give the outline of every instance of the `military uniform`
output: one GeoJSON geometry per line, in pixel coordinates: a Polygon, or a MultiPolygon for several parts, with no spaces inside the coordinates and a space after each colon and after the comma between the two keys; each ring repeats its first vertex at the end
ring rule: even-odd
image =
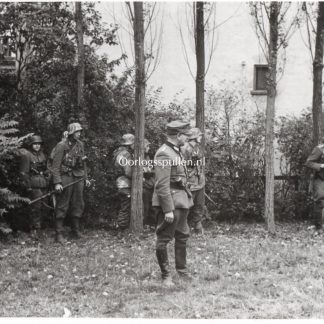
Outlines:
{"type": "MultiPolygon", "coordinates": [[[[155,185],[152,203],[158,210],[158,221],[156,231],[157,238],[156,245],[156,253],[158,261],[162,274],[162,279],[170,278],[170,274],[167,247],[168,243],[175,238],[175,254],[176,270],[180,273],[187,274],[186,259],[186,244],[189,237],[189,228],[187,222],[188,209],[192,207],[193,203],[190,192],[187,187],[187,171],[179,148],[168,141],[158,149],[155,155],[155,185]],[[173,212],[174,218],[172,224],[165,221],[165,213],[173,212]]],[[[176,133],[180,131],[184,134],[189,131],[189,124],[175,121],[168,124],[167,129],[169,132],[173,131],[176,133]]]]}
{"type": "MultiPolygon", "coordinates": [[[[48,189],[48,178],[46,170],[46,157],[42,151],[37,152],[31,149],[32,150],[24,150],[21,156],[20,165],[19,169],[23,185],[27,192],[29,199],[33,200],[47,193],[48,189]]],[[[30,230],[37,230],[41,228],[42,215],[44,211],[43,202],[44,201],[40,200],[31,205],[29,214],[30,218],[30,230]]],[[[40,144],[43,142],[39,136],[32,136],[31,140],[31,144],[40,144]]]]}
{"type": "MultiPolygon", "coordinates": [[[[70,136],[58,143],[53,151],[52,161],[52,167],[53,185],[61,184],[63,187],[78,180],[87,178],[87,170],[85,162],[86,159],[83,142],[79,140],[75,140],[70,136]]],[[[83,194],[85,181],[80,181],[66,188],[60,193],[57,195],[57,199],[55,211],[56,221],[56,230],[57,236],[60,235],[58,241],[60,241],[63,229],[63,221],[66,216],[68,210],[70,210],[70,215],[72,219],[72,233],[78,237],[80,236],[79,229],[79,221],[83,213],[85,204],[84,203],[83,194]]],[[[83,130],[77,122],[69,125],[69,135],[73,135],[77,131],[83,130]]]]}
{"type": "Polygon", "coordinates": [[[119,229],[125,229],[129,227],[130,220],[131,196],[132,172],[132,168],[129,162],[133,160],[133,155],[130,147],[134,142],[134,136],[131,134],[125,134],[122,139],[121,146],[116,150],[115,150],[113,154],[115,166],[118,171],[118,175],[116,180],[116,184],[118,191],[120,206],[117,217],[117,224],[119,229]]]}
{"type": "Polygon", "coordinates": [[[311,153],[306,162],[306,166],[314,170],[313,189],[314,206],[313,211],[313,216],[315,225],[317,229],[322,228],[323,224],[324,200],[324,144],[319,144],[321,145],[316,146],[311,153]]]}
{"type": "Polygon", "coordinates": [[[155,182],[154,179],[154,169],[153,162],[148,154],[150,142],[146,139],[144,139],[144,160],[147,163],[143,167],[143,224],[145,225],[156,226],[157,218],[156,213],[156,209],[152,207],[152,200],[154,189],[155,182]]]}
{"type": "Polygon", "coordinates": [[[202,233],[203,229],[202,224],[202,220],[204,212],[205,204],[204,192],[205,182],[205,177],[203,171],[202,161],[203,156],[198,142],[195,147],[192,143],[189,137],[189,142],[184,145],[181,149],[182,154],[187,162],[188,176],[188,182],[193,198],[194,206],[190,209],[188,217],[189,222],[191,221],[193,226],[196,233],[202,233]]]}

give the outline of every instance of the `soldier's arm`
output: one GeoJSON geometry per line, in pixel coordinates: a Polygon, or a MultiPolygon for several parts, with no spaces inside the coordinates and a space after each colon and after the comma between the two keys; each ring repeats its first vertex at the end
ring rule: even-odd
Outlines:
{"type": "Polygon", "coordinates": [[[321,167],[321,163],[319,163],[320,158],[322,154],[322,152],[320,148],[319,147],[315,147],[310,155],[307,160],[305,164],[308,167],[316,171],[320,171],[321,167]]]}
{"type": "Polygon", "coordinates": [[[19,168],[19,173],[22,180],[23,184],[26,188],[30,188],[30,160],[27,154],[24,154],[21,156],[19,168]]]}
{"type": "Polygon", "coordinates": [[[62,143],[58,143],[56,149],[55,148],[55,153],[53,157],[52,167],[53,181],[54,184],[60,184],[62,183],[61,174],[61,166],[64,156],[64,144],[62,143]]]}
{"type": "Polygon", "coordinates": [[[171,193],[170,186],[171,167],[170,158],[165,152],[157,152],[155,159],[155,191],[158,197],[160,205],[162,209],[165,214],[170,212],[174,210],[174,205],[171,193]]]}
{"type": "Polygon", "coordinates": [[[88,175],[87,162],[87,157],[85,153],[84,143],[82,142],[81,141],[82,155],[82,160],[84,172],[84,176],[86,180],[88,179],[88,175]]]}

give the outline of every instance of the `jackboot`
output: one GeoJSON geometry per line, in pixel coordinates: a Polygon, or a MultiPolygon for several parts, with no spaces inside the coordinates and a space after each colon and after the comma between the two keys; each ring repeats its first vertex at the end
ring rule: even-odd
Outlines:
{"type": "Polygon", "coordinates": [[[56,219],[55,222],[55,232],[56,230],[55,237],[55,241],[60,244],[64,244],[65,242],[65,238],[64,240],[63,234],[64,226],[63,228],[64,219],[56,219]]]}
{"type": "Polygon", "coordinates": [[[156,250],[156,254],[159,266],[160,266],[162,277],[162,281],[163,285],[167,287],[171,287],[175,285],[174,284],[170,275],[169,263],[168,258],[167,250],[166,248],[162,250],[158,249],[156,250]]]}
{"type": "Polygon", "coordinates": [[[189,272],[186,265],[186,246],[175,246],[175,259],[176,269],[180,277],[187,280],[192,280],[192,277],[189,272]]]}
{"type": "Polygon", "coordinates": [[[80,218],[74,217],[72,219],[72,231],[71,233],[73,238],[78,239],[82,238],[83,237],[80,231],[80,218]]]}

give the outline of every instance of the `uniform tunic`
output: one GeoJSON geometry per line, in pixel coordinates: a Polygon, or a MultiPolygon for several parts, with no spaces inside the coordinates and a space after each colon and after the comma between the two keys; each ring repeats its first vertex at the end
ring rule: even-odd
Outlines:
{"type": "MultiPolygon", "coordinates": [[[[20,175],[22,179],[23,185],[28,191],[28,197],[33,200],[47,193],[48,185],[48,180],[46,176],[46,158],[43,152],[41,151],[38,152],[25,150],[21,157],[20,164],[20,175]]],[[[41,200],[31,205],[31,209],[29,213],[30,219],[29,221],[31,229],[39,229],[41,226],[42,213],[44,212],[43,207],[43,203],[41,200]]]]}
{"type": "MultiPolygon", "coordinates": [[[[85,156],[84,149],[84,144],[79,140],[76,141],[65,139],[58,143],[54,150],[53,155],[52,171],[54,184],[61,184],[65,186],[81,178],[87,178],[87,172],[84,160],[85,156]]],[[[70,206],[71,217],[81,218],[84,208],[83,189],[84,191],[84,181],[81,181],[73,185],[64,189],[63,192],[57,195],[56,214],[56,218],[59,219],[65,218],[67,212],[70,206]]]]}
{"type": "Polygon", "coordinates": [[[133,160],[133,156],[126,146],[121,146],[113,153],[114,157],[115,167],[120,171],[116,180],[116,184],[118,191],[120,206],[117,217],[117,224],[119,228],[124,229],[129,228],[130,219],[131,197],[131,190],[132,172],[131,161],[133,160]]]}
{"type": "MultiPolygon", "coordinates": [[[[143,177],[144,175],[143,182],[143,224],[146,225],[150,225],[155,226],[157,221],[156,217],[155,208],[152,207],[152,200],[154,189],[155,182],[154,179],[154,172],[153,165],[150,167],[146,166],[143,166],[143,177]]],[[[144,155],[144,160],[148,163],[153,163],[148,155],[144,155]]]]}
{"type": "Polygon", "coordinates": [[[193,202],[190,193],[182,187],[187,184],[187,172],[184,161],[181,155],[179,148],[168,142],[160,147],[155,156],[155,184],[152,203],[159,209],[158,216],[158,223],[156,232],[157,236],[156,249],[161,250],[165,249],[168,243],[175,237],[175,246],[185,247],[189,234],[189,228],[187,222],[188,209],[193,206],[193,202]],[[166,223],[164,219],[166,213],[171,212],[172,210],[174,214],[174,219],[172,223],[166,223]]]}
{"type": "Polygon", "coordinates": [[[202,159],[203,157],[200,149],[199,144],[194,147],[191,142],[187,142],[181,149],[183,156],[187,162],[188,174],[189,179],[188,180],[193,197],[194,206],[190,210],[188,217],[190,221],[192,218],[193,225],[195,229],[199,229],[202,227],[201,222],[203,217],[204,211],[205,202],[204,195],[205,177],[203,172],[202,159]]]}

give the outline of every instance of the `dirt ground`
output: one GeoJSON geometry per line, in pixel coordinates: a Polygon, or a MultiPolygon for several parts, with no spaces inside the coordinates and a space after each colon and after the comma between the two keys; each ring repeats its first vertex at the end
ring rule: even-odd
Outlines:
{"type": "Polygon", "coordinates": [[[160,274],[155,258],[155,234],[147,229],[139,238],[127,233],[121,235],[109,230],[84,230],[84,238],[77,241],[69,241],[63,246],[54,243],[52,230],[45,230],[39,242],[31,241],[26,233],[19,233],[18,237],[6,242],[0,241],[0,317],[90,317],[135,318],[206,318],[210,319],[229,318],[239,319],[256,318],[270,319],[279,318],[324,318],[324,235],[316,233],[307,223],[291,224],[277,224],[277,236],[269,236],[263,224],[238,224],[234,225],[207,223],[204,236],[190,238],[188,250],[188,265],[194,277],[193,282],[185,282],[178,277],[174,269],[173,250],[170,244],[169,250],[173,279],[176,285],[173,289],[163,288],[160,283],[160,274]]]}

